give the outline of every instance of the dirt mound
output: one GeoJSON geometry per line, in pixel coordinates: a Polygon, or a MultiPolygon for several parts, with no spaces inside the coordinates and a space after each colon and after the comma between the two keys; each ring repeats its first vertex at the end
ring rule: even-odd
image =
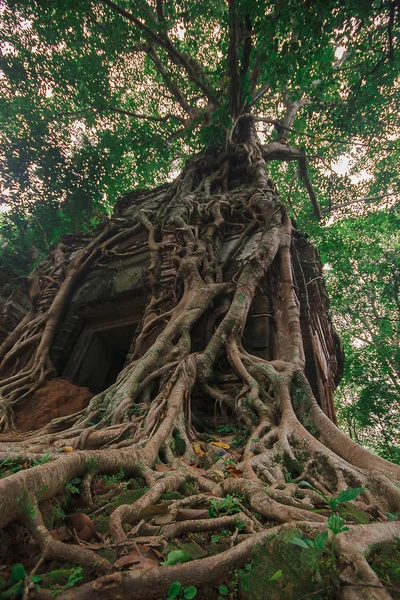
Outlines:
{"type": "Polygon", "coordinates": [[[48,382],[36,391],[32,397],[22,406],[17,415],[16,420],[16,426],[21,431],[27,431],[39,429],[55,418],[71,414],[85,408],[88,404],[93,395],[87,387],[79,387],[67,380],[57,378],[48,382]]]}

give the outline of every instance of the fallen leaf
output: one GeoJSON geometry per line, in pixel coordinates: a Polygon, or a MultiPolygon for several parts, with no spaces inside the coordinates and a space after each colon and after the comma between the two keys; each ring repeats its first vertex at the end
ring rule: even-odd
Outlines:
{"type": "Polygon", "coordinates": [[[193,446],[194,452],[195,452],[197,456],[203,456],[205,453],[201,448],[199,443],[194,443],[193,446]]]}
{"type": "Polygon", "coordinates": [[[84,541],[89,541],[94,538],[101,541],[101,537],[96,530],[93,522],[91,518],[86,514],[81,512],[77,512],[69,516],[69,521],[72,527],[76,532],[79,538],[84,541]]]}
{"type": "Polygon", "coordinates": [[[74,448],[71,446],[66,446],[62,448],[62,451],[66,453],[69,453],[74,452],[74,448]]]}
{"type": "Polygon", "coordinates": [[[144,519],[141,519],[135,526],[131,528],[128,535],[131,536],[133,536],[137,534],[142,526],[145,522],[144,519]]]}
{"type": "Polygon", "coordinates": [[[123,556],[115,562],[113,566],[117,568],[127,568],[146,569],[153,568],[159,566],[158,561],[154,560],[143,555],[135,549],[127,555],[123,556]]]}
{"type": "Polygon", "coordinates": [[[70,538],[71,538],[71,533],[67,527],[63,525],[54,530],[50,531],[50,535],[56,540],[60,541],[64,541],[70,538]]]}
{"type": "Polygon", "coordinates": [[[175,520],[175,516],[170,513],[167,513],[163,515],[156,515],[153,520],[154,524],[157,525],[164,525],[169,523],[175,520]]]}
{"type": "Polygon", "coordinates": [[[243,477],[243,473],[234,466],[233,465],[229,465],[227,468],[227,470],[229,474],[230,477],[239,478],[239,477],[243,477]]]}
{"type": "Polygon", "coordinates": [[[157,551],[144,544],[136,544],[134,550],[123,556],[114,563],[114,567],[119,568],[150,569],[159,566],[160,560],[164,557],[157,551]]]}
{"type": "Polygon", "coordinates": [[[229,448],[230,450],[230,445],[224,443],[220,441],[214,442],[215,441],[211,442],[211,445],[224,449],[228,450],[229,448]]]}

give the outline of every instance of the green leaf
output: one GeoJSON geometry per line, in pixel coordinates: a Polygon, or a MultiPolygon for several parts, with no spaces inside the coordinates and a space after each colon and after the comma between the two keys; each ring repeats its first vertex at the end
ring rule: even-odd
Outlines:
{"type": "Polygon", "coordinates": [[[7,590],[2,592],[0,595],[0,600],[7,600],[16,598],[20,598],[23,594],[24,590],[24,584],[23,584],[19,582],[17,583],[16,583],[11,587],[7,590]]]}
{"type": "Polygon", "coordinates": [[[332,514],[329,518],[327,522],[327,526],[329,530],[331,530],[334,535],[338,535],[337,534],[345,531],[349,531],[349,528],[344,526],[344,520],[336,514],[332,514]]]}
{"type": "Polygon", "coordinates": [[[168,590],[168,595],[167,593],[168,600],[173,600],[178,597],[181,589],[181,583],[179,582],[173,582],[170,586],[168,590]]]}
{"type": "Polygon", "coordinates": [[[397,513],[391,512],[384,512],[385,516],[387,517],[389,521],[395,521],[399,519],[399,515],[397,513]]]}
{"type": "MultiPolygon", "coordinates": [[[[292,538],[288,540],[292,544],[300,546],[301,548],[310,549],[311,546],[304,540],[300,538],[292,538]]],[[[308,542],[311,540],[307,540],[308,542]]]]}
{"type": "Polygon", "coordinates": [[[192,600],[197,594],[197,588],[194,586],[188,586],[190,587],[186,587],[183,592],[184,598],[188,600],[192,600]]]}
{"type": "Polygon", "coordinates": [[[13,565],[11,572],[11,580],[14,584],[26,579],[27,575],[24,567],[21,563],[17,563],[13,565]]]}
{"type": "Polygon", "coordinates": [[[225,585],[221,584],[218,589],[219,593],[222,595],[227,595],[228,593],[228,589],[225,585]]]}
{"type": "Polygon", "coordinates": [[[343,491],[339,493],[336,499],[337,503],[341,503],[353,500],[365,491],[365,488],[350,488],[348,489],[343,491]]]}
{"type": "Polygon", "coordinates": [[[321,551],[325,551],[326,549],[326,545],[328,541],[328,535],[329,537],[328,531],[324,531],[317,535],[314,541],[314,546],[317,550],[321,551]]]}
{"type": "Polygon", "coordinates": [[[311,489],[315,491],[317,491],[315,487],[308,483],[307,481],[303,480],[298,483],[299,486],[304,487],[311,489]]]}
{"type": "Polygon", "coordinates": [[[267,580],[269,581],[273,581],[281,578],[283,574],[282,570],[278,570],[278,571],[267,580]]]}
{"type": "Polygon", "coordinates": [[[171,566],[180,563],[184,563],[193,560],[192,556],[189,555],[186,551],[180,550],[175,550],[177,551],[172,551],[168,553],[168,555],[167,560],[161,563],[161,565],[166,566],[171,566]]]}

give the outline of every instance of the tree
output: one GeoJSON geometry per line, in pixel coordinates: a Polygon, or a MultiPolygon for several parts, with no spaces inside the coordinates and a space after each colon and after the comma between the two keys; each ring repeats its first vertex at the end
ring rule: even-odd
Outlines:
{"type": "Polygon", "coordinates": [[[398,286],[398,251],[397,234],[399,223],[396,207],[345,221],[341,220],[330,227],[328,236],[321,240],[320,248],[323,254],[331,257],[327,278],[332,300],[331,308],[345,348],[345,373],[339,389],[340,398],[338,416],[352,438],[373,449],[386,458],[398,463],[399,413],[399,352],[398,339],[399,317],[398,286]],[[331,244],[340,246],[341,252],[335,255],[328,249],[331,244]],[[346,294],[341,293],[344,287],[346,294]]]}
{"type": "MultiPolygon", "coordinates": [[[[366,560],[375,545],[392,542],[399,536],[399,467],[365,450],[341,432],[319,408],[306,377],[299,305],[293,279],[293,213],[300,222],[311,210],[316,220],[340,205],[360,202],[358,192],[378,203],[395,197],[397,77],[398,3],[269,3],[253,6],[246,2],[213,3],[115,2],[103,0],[98,4],[66,2],[3,5],[3,95],[7,109],[3,115],[5,200],[14,208],[5,218],[5,259],[13,265],[18,229],[26,231],[26,240],[49,253],[31,275],[32,310],[2,346],[1,423],[5,433],[13,429],[13,411],[55,372],[49,355],[55,333],[77,283],[110,252],[120,253],[137,232],[147,231],[151,262],[149,270],[150,301],[145,310],[133,360],[120,374],[115,384],[95,397],[86,410],[18,439],[8,433],[0,441],[6,476],[0,483],[3,506],[0,524],[22,523],[41,550],[39,564],[25,581],[25,596],[49,597],[28,587],[45,559],[86,567],[89,582],[72,592],[62,590],[63,598],[158,597],[168,593],[193,595],[190,584],[214,586],[247,561],[258,542],[284,546],[284,539],[274,537],[293,525],[292,542],[302,547],[308,574],[345,598],[389,598],[389,593],[366,560]],[[162,495],[192,481],[185,498],[171,504],[161,533],[170,539],[194,530],[236,528],[232,541],[242,527],[250,536],[219,554],[190,563],[179,549],[161,567],[107,574],[111,566],[94,545],[68,544],[50,534],[42,519],[47,505],[80,483],[82,500],[92,506],[92,486],[111,473],[116,485],[121,468],[122,478],[136,475],[145,491],[137,501],[114,508],[108,524],[112,543],[130,546],[124,526],[141,521],[130,535],[155,536],[159,529],[145,522],[162,495]],[[238,445],[241,455],[233,470],[231,456],[200,471],[203,439],[192,423],[196,396],[229,416],[233,428],[245,427],[238,445]],[[245,348],[243,335],[249,310],[260,286],[269,298],[276,345],[269,359],[257,357],[245,348]],[[96,211],[106,203],[102,197],[144,182],[161,183],[178,165],[175,156],[181,156],[182,173],[153,192],[134,195],[133,210],[105,219],[96,211]],[[374,174],[373,183],[345,187],[327,167],[347,151],[374,174]],[[166,296],[160,280],[168,244],[174,249],[175,283],[166,296]],[[218,253],[222,231],[232,224],[238,228],[239,238],[223,261],[218,253]],[[237,252],[258,231],[259,241],[233,276],[226,277],[237,252]],[[53,247],[62,228],[79,231],[81,213],[88,219],[77,247],[65,240],[53,247]],[[172,522],[183,507],[206,506],[211,517],[192,521],[193,513],[181,512],[182,522],[172,522]],[[278,190],[288,190],[288,202],[283,202],[271,178],[279,177],[278,190]],[[222,389],[221,375],[235,375],[235,383],[222,389]],[[194,334],[202,331],[200,348],[192,349],[194,334]],[[351,511],[357,524],[345,526],[351,511]],[[307,192],[308,201],[299,205],[299,195],[307,192]]],[[[86,527],[93,534],[92,522],[82,514],[72,520],[77,536],[86,527]]],[[[143,568],[143,546],[135,556],[143,568]]],[[[267,580],[278,581],[279,571],[267,580]]]]}

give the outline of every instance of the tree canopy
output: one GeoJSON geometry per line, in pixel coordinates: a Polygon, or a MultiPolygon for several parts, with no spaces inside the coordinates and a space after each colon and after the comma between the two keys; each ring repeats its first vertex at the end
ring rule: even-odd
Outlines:
{"type": "Polygon", "coordinates": [[[383,417],[391,441],[397,430],[391,415],[398,392],[398,224],[399,110],[398,3],[369,1],[269,2],[230,1],[226,2],[100,1],[14,2],[10,0],[1,4],[1,211],[1,253],[3,264],[22,274],[57,241],[62,232],[88,230],[110,212],[117,196],[136,186],[149,187],[175,177],[187,158],[211,146],[223,146],[239,116],[250,112],[257,120],[257,133],[267,149],[277,139],[288,142],[284,160],[269,162],[270,175],[277,179],[281,197],[290,204],[293,218],[316,240],[331,271],[327,272],[336,322],[345,341],[347,363],[343,394],[356,399],[356,407],[343,405],[343,419],[355,418],[366,427],[383,417]],[[349,375],[362,382],[352,393],[347,386],[349,375]],[[322,214],[318,225],[311,212],[322,214]]]}

